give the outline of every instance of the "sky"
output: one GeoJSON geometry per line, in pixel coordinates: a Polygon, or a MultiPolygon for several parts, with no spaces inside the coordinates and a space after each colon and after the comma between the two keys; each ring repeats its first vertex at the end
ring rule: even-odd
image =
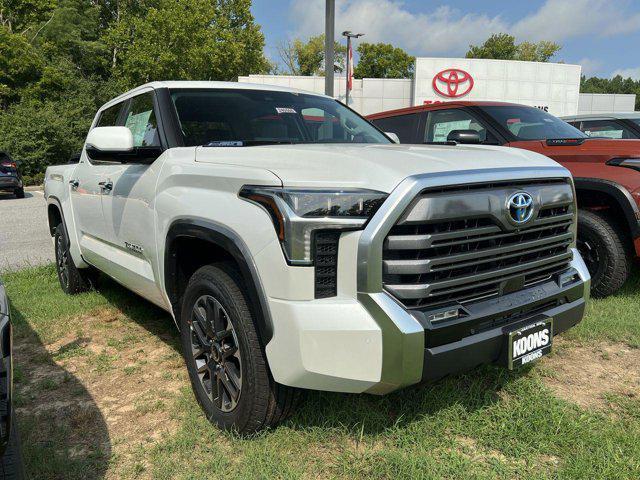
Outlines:
{"type": "MultiPolygon", "coordinates": [[[[336,34],[348,30],[366,34],[362,41],[391,43],[416,56],[457,57],[464,56],[470,44],[481,44],[491,33],[506,32],[515,36],[517,41],[551,40],[561,45],[563,49],[551,60],[582,65],[584,75],[608,77],[618,74],[640,79],[640,0],[519,0],[515,1],[475,0],[336,0],[336,34]]],[[[266,54],[272,61],[278,61],[277,46],[283,41],[299,38],[304,39],[323,32],[325,0],[253,0],[252,11],[257,22],[261,25],[266,38],[266,54]]]]}

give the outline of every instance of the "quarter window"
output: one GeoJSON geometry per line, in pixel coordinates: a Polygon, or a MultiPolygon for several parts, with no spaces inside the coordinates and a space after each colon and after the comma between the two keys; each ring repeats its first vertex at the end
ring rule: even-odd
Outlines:
{"type": "Polygon", "coordinates": [[[153,146],[160,146],[157,123],[153,105],[153,93],[146,93],[132,98],[125,122],[125,126],[131,130],[134,142],[134,146],[138,147],[153,146]]]}
{"type": "Polygon", "coordinates": [[[96,126],[98,127],[111,126],[117,126],[118,119],[124,103],[122,102],[107,108],[101,112],[100,117],[96,126]]]}

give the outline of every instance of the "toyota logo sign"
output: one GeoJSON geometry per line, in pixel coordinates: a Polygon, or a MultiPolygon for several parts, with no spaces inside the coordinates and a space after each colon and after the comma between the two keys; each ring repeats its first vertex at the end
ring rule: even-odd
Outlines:
{"type": "Polygon", "coordinates": [[[462,97],[467,94],[473,89],[474,81],[471,75],[463,70],[453,68],[444,70],[435,75],[432,82],[433,88],[438,94],[445,97],[454,98],[462,97]]]}

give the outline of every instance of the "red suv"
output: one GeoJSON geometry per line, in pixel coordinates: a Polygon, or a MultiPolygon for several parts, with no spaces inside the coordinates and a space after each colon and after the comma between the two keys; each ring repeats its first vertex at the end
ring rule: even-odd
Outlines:
{"type": "Polygon", "coordinates": [[[476,102],[460,101],[426,105],[379,113],[367,117],[381,130],[395,133],[402,143],[419,144],[443,144],[474,143],[515,147],[535,151],[554,159],[570,170],[574,177],[579,210],[578,247],[592,275],[592,294],[601,297],[614,293],[620,288],[630,273],[633,257],[640,257],[640,140],[612,140],[589,137],[574,127],[538,108],[499,102],[476,102]]]}

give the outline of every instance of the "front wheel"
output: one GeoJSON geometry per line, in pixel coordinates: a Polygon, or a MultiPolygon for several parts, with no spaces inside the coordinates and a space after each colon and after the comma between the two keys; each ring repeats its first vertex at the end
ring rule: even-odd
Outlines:
{"type": "Polygon", "coordinates": [[[618,291],[627,279],[631,270],[631,258],[628,251],[626,238],[617,224],[607,214],[580,209],[578,219],[578,230],[577,247],[592,277],[591,292],[594,297],[605,297],[618,291]]]}
{"type": "Polygon", "coordinates": [[[25,195],[24,188],[22,187],[14,190],[14,194],[16,198],[20,199],[25,198],[25,195]]]}
{"type": "Polygon", "coordinates": [[[97,278],[97,272],[92,269],[77,269],[69,251],[69,244],[64,226],[61,222],[55,229],[54,234],[55,251],[57,275],[62,289],[65,293],[72,295],[83,292],[95,287],[97,278]]]}
{"type": "Polygon", "coordinates": [[[225,430],[232,430],[242,434],[249,434],[276,424],[290,414],[296,395],[296,390],[277,384],[272,378],[268,370],[265,353],[259,341],[252,313],[243,292],[242,283],[235,269],[227,264],[203,266],[192,275],[183,298],[180,322],[182,348],[195,396],[210,421],[225,430]]]}

